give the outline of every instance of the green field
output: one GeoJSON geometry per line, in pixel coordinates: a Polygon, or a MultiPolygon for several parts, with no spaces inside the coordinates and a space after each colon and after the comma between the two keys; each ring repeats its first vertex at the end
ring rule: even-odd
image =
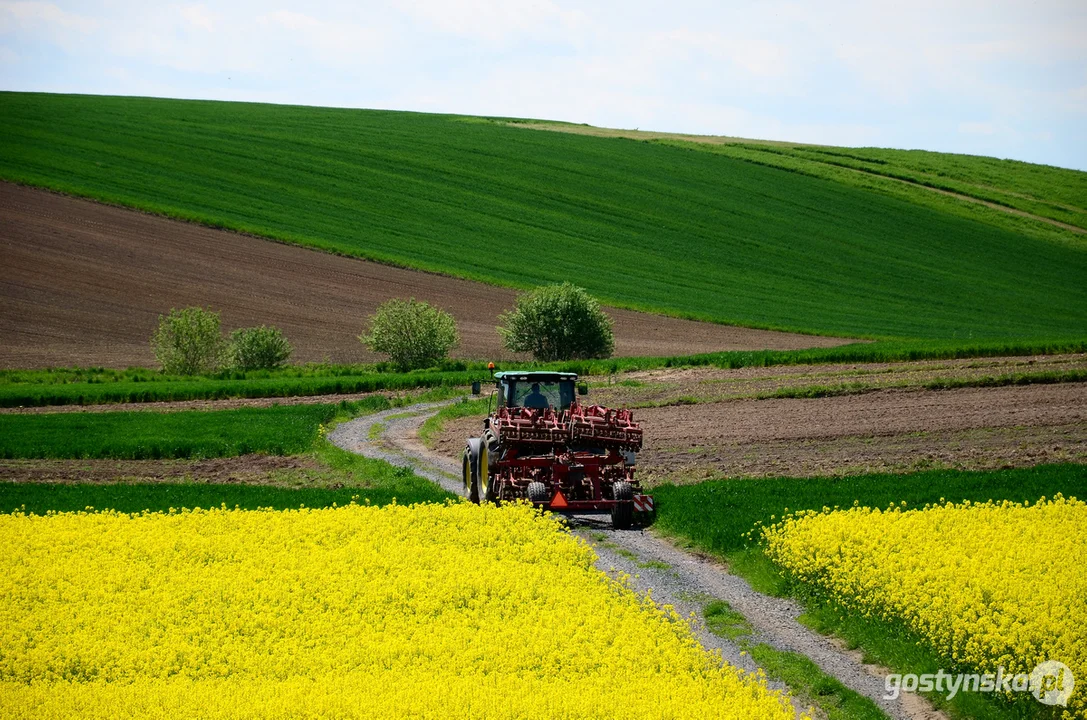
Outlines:
{"type": "MultiPolygon", "coordinates": [[[[486,381],[490,374],[484,363],[455,363],[451,368],[401,373],[389,372],[373,366],[295,366],[273,371],[229,372],[209,376],[179,377],[144,368],[117,370],[98,368],[56,368],[44,370],[0,370],[0,407],[25,407],[305,396],[384,391],[398,391],[428,388],[428,399],[448,398],[473,381],[486,381]]],[[[572,371],[586,377],[660,368],[706,366],[731,368],[851,362],[863,363],[1087,352],[1087,340],[1060,342],[1010,342],[882,341],[794,351],[731,351],[688,356],[623,358],[562,363],[518,362],[517,367],[572,371]]],[[[1067,373],[1044,379],[1035,374],[1032,382],[1077,381],[1076,375],[1067,373]]],[[[991,384],[1015,384],[1015,378],[1006,378],[991,384]]]]}
{"type": "Polygon", "coordinates": [[[0,458],[99,458],[140,459],[218,457],[255,453],[286,455],[301,453],[310,449],[317,438],[319,425],[331,421],[338,411],[336,405],[298,405],[207,411],[185,411],[168,413],[136,412],[25,414],[0,414],[0,458]]]}
{"type": "Polygon", "coordinates": [[[440,394],[443,388],[467,385],[486,376],[486,370],[465,371],[457,370],[403,373],[385,372],[370,372],[354,375],[307,375],[253,373],[252,377],[213,376],[188,378],[165,376],[153,370],[106,371],[101,374],[74,368],[55,371],[0,371],[0,407],[27,407],[185,401],[237,398],[271,398],[396,391],[429,388],[440,394]]]}
{"type": "MultiPolygon", "coordinates": [[[[718,321],[840,335],[960,340],[1082,338],[1087,332],[1087,246],[1019,232],[862,187],[712,152],[692,152],[688,147],[527,130],[454,116],[190,101],[0,93],[0,177],[338,252],[520,287],[571,279],[611,303],[718,321]]],[[[1024,193],[1049,192],[1043,204],[1081,206],[1082,173],[1059,171],[1024,184],[1024,193]]]]}
{"type": "Polygon", "coordinates": [[[567,123],[493,118],[490,122],[518,127],[671,145],[691,150],[716,153],[733,158],[834,181],[896,197],[931,208],[1036,237],[1083,246],[1087,241],[1087,173],[1054,167],[997,158],[925,151],[876,148],[845,148],[712,136],[695,136],[647,131],[610,129],[567,123]]]}

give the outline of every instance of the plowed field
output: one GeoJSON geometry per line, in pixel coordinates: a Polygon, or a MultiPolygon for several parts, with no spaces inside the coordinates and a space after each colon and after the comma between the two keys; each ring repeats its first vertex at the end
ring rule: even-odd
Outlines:
{"type": "MultiPolygon", "coordinates": [[[[0,367],[35,367],[65,365],[126,367],[154,363],[148,341],[159,316],[178,306],[203,305],[221,311],[225,328],[270,324],[282,328],[296,349],[294,360],[346,363],[376,360],[357,340],[367,318],[382,301],[395,297],[424,299],[451,312],[458,321],[463,343],[455,355],[474,358],[509,359],[495,330],[497,316],[514,305],[514,290],[347,258],[0,182],[0,367]]],[[[615,324],[617,355],[675,355],[735,349],[789,349],[842,344],[844,340],[716,325],[608,308],[615,324]]]]}

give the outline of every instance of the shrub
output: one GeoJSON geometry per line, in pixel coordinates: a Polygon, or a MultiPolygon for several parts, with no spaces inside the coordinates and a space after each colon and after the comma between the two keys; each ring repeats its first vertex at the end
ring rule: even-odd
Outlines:
{"type": "Polygon", "coordinates": [[[159,325],[151,339],[151,345],[157,359],[167,374],[192,375],[215,372],[220,364],[225,350],[219,313],[198,307],[190,307],[182,309],[172,309],[168,316],[159,316],[159,325]]]}
{"type": "Polygon", "coordinates": [[[457,346],[459,338],[454,318],[448,313],[425,302],[417,301],[413,298],[408,300],[395,299],[384,302],[370,318],[370,333],[359,338],[371,351],[388,355],[390,359],[401,371],[434,366],[446,357],[449,351],[457,346]]]}
{"type": "Polygon", "coordinates": [[[237,329],[230,335],[229,356],[231,367],[240,370],[255,370],[276,368],[286,363],[292,354],[293,349],[279,328],[263,326],[257,327],[237,329]]]}
{"type": "Polygon", "coordinates": [[[598,303],[583,289],[567,282],[560,285],[543,286],[519,296],[515,309],[499,317],[502,324],[498,329],[506,348],[515,352],[531,352],[536,360],[547,361],[599,358],[607,358],[612,354],[614,347],[611,319],[601,310],[598,303]]]}

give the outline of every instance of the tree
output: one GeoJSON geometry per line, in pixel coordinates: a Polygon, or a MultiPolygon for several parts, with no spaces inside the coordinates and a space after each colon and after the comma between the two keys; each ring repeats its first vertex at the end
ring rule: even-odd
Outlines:
{"type": "Polygon", "coordinates": [[[269,369],[281,366],[289,360],[293,350],[280,328],[263,326],[238,329],[231,333],[228,353],[231,367],[241,370],[269,369]]]}
{"type": "Polygon", "coordinates": [[[448,313],[425,302],[412,300],[392,299],[382,304],[370,318],[370,333],[359,338],[371,351],[388,355],[401,371],[437,365],[460,342],[454,318],[448,313]]]}
{"type": "Polygon", "coordinates": [[[167,316],[159,316],[159,325],[151,339],[151,345],[156,357],[167,374],[191,375],[215,372],[218,368],[225,353],[219,313],[198,307],[189,307],[182,309],[172,309],[167,316]]]}
{"type": "Polygon", "coordinates": [[[614,339],[611,319],[600,308],[598,302],[583,289],[567,282],[560,285],[543,286],[519,296],[515,309],[498,317],[502,325],[497,328],[506,348],[515,352],[531,352],[536,360],[549,361],[610,357],[614,349],[614,339]]]}

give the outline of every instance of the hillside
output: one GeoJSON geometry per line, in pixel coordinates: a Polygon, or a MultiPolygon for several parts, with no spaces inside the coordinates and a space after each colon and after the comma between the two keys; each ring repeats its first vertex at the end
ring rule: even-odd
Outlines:
{"type": "Polygon", "coordinates": [[[1087,173],[1049,166],[995,158],[924,151],[877,148],[846,148],[806,145],[718,136],[703,136],[603,128],[576,124],[490,118],[489,122],[525,128],[658,143],[719,154],[759,164],[834,181],[896,197],[940,211],[998,226],[1022,234],[1083,247],[1087,242],[1087,173]]]}
{"type": "MultiPolygon", "coordinates": [[[[0,93],[0,177],[342,253],[517,287],[571,278],[612,304],[722,322],[851,336],[938,338],[1051,338],[1087,335],[1087,247],[1073,231],[1048,226],[1038,233],[986,221],[835,179],[758,163],[720,152],[693,152],[682,143],[636,142],[563,133],[535,132],[480,119],[406,113],[188,101],[0,93]]],[[[1064,188],[1031,208],[1036,211],[1061,204],[1073,207],[1061,221],[1075,224],[1082,173],[1058,171],[1025,189],[1064,188]]]]}
{"type": "MultiPolygon", "coordinates": [[[[333,255],[30,188],[0,182],[0,252],[6,272],[0,278],[0,368],[48,367],[62,365],[125,367],[155,363],[149,341],[161,315],[173,307],[202,306],[219,309],[226,329],[271,324],[282,329],[293,344],[295,361],[354,363],[385,359],[363,347],[357,338],[380,303],[392,297],[414,297],[439,306],[456,317],[461,341],[453,356],[501,361],[515,357],[503,348],[495,328],[499,314],[513,308],[516,294],[510,289],[333,255]]],[[[744,349],[791,349],[840,344],[832,338],[732,327],[606,307],[614,323],[616,356],[667,356],[744,349]]]]}

